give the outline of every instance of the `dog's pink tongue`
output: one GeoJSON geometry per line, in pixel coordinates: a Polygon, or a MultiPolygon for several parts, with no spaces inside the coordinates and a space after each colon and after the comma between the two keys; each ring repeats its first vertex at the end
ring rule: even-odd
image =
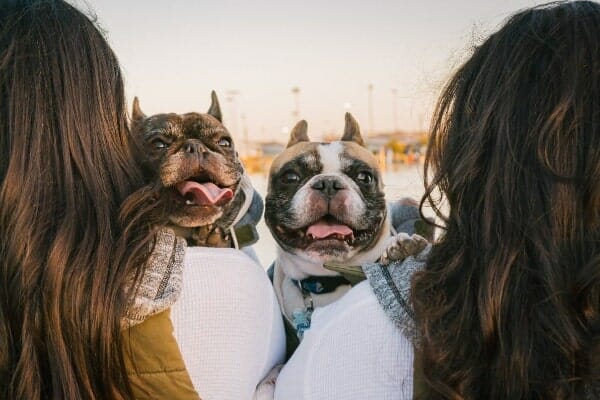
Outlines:
{"type": "Polygon", "coordinates": [[[307,230],[307,235],[311,236],[315,239],[322,239],[334,235],[348,236],[353,234],[353,231],[349,227],[345,225],[335,224],[330,224],[326,222],[320,221],[315,224],[310,226],[307,230]]]}
{"type": "Polygon", "coordinates": [[[199,183],[192,181],[185,181],[177,184],[176,188],[183,197],[191,193],[194,198],[194,202],[198,205],[220,205],[230,200],[233,196],[232,190],[227,188],[223,189],[210,182],[203,183],[199,183]]]}

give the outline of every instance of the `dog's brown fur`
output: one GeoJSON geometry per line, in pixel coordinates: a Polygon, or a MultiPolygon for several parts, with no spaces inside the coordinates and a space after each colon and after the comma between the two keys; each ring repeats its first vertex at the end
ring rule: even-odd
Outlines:
{"type": "Polygon", "coordinates": [[[166,204],[172,226],[178,234],[186,238],[189,245],[217,247],[231,247],[231,240],[227,231],[243,204],[246,196],[239,188],[243,168],[235,150],[231,135],[222,123],[221,111],[216,94],[212,91],[212,103],[207,113],[203,114],[194,112],[183,114],[166,113],[147,116],[141,111],[137,97],[134,99],[131,128],[133,135],[141,141],[151,173],[149,179],[161,188],[161,198],[166,204]],[[223,204],[199,205],[186,204],[186,199],[176,187],[184,181],[194,181],[200,183],[211,182],[222,189],[227,189],[233,192],[232,198],[223,204]]]}

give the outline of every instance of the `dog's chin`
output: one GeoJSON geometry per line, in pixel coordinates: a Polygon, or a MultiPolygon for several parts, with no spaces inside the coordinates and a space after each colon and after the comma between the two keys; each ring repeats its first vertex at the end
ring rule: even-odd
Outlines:
{"type": "Polygon", "coordinates": [[[180,209],[172,212],[170,216],[170,221],[174,224],[182,227],[191,228],[209,225],[214,223],[224,215],[224,207],[218,206],[192,205],[183,205],[180,209]]]}
{"type": "Polygon", "coordinates": [[[309,259],[325,264],[330,263],[343,263],[355,255],[361,248],[355,248],[349,245],[346,241],[337,239],[321,239],[313,242],[303,249],[296,249],[297,254],[309,259]]]}

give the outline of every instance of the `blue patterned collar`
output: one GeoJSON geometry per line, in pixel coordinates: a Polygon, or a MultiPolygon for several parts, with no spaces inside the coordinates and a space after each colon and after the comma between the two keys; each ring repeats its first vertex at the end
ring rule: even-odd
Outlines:
{"type": "Polygon", "coordinates": [[[310,277],[300,280],[296,280],[292,279],[292,282],[296,285],[301,289],[310,293],[316,294],[320,294],[329,293],[335,291],[339,286],[344,285],[349,285],[352,283],[345,278],[341,276],[308,276],[310,277]]]}

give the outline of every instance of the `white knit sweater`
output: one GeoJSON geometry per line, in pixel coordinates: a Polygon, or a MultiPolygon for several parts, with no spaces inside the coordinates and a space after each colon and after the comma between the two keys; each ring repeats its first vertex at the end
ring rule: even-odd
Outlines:
{"type": "Polygon", "coordinates": [[[252,399],[256,386],[275,364],[281,363],[285,355],[285,335],[280,311],[271,284],[262,267],[240,250],[196,247],[188,247],[184,258],[183,286],[181,297],[173,307],[171,316],[175,329],[175,335],[194,386],[203,400],[252,399]]]}
{"type": "Polygon", "coordinates": [[[329,305],[315,310],[312,317],[311,328],[305,332],[303,340],[276,380],[275,400],[334,400],[338,399],[351,400],[377,399],[382,400],[412,400],[413,358],[413,345],[385,313],[378,301],[369,283],[365,281],[352,288],[344,297],[329,305]]]}

